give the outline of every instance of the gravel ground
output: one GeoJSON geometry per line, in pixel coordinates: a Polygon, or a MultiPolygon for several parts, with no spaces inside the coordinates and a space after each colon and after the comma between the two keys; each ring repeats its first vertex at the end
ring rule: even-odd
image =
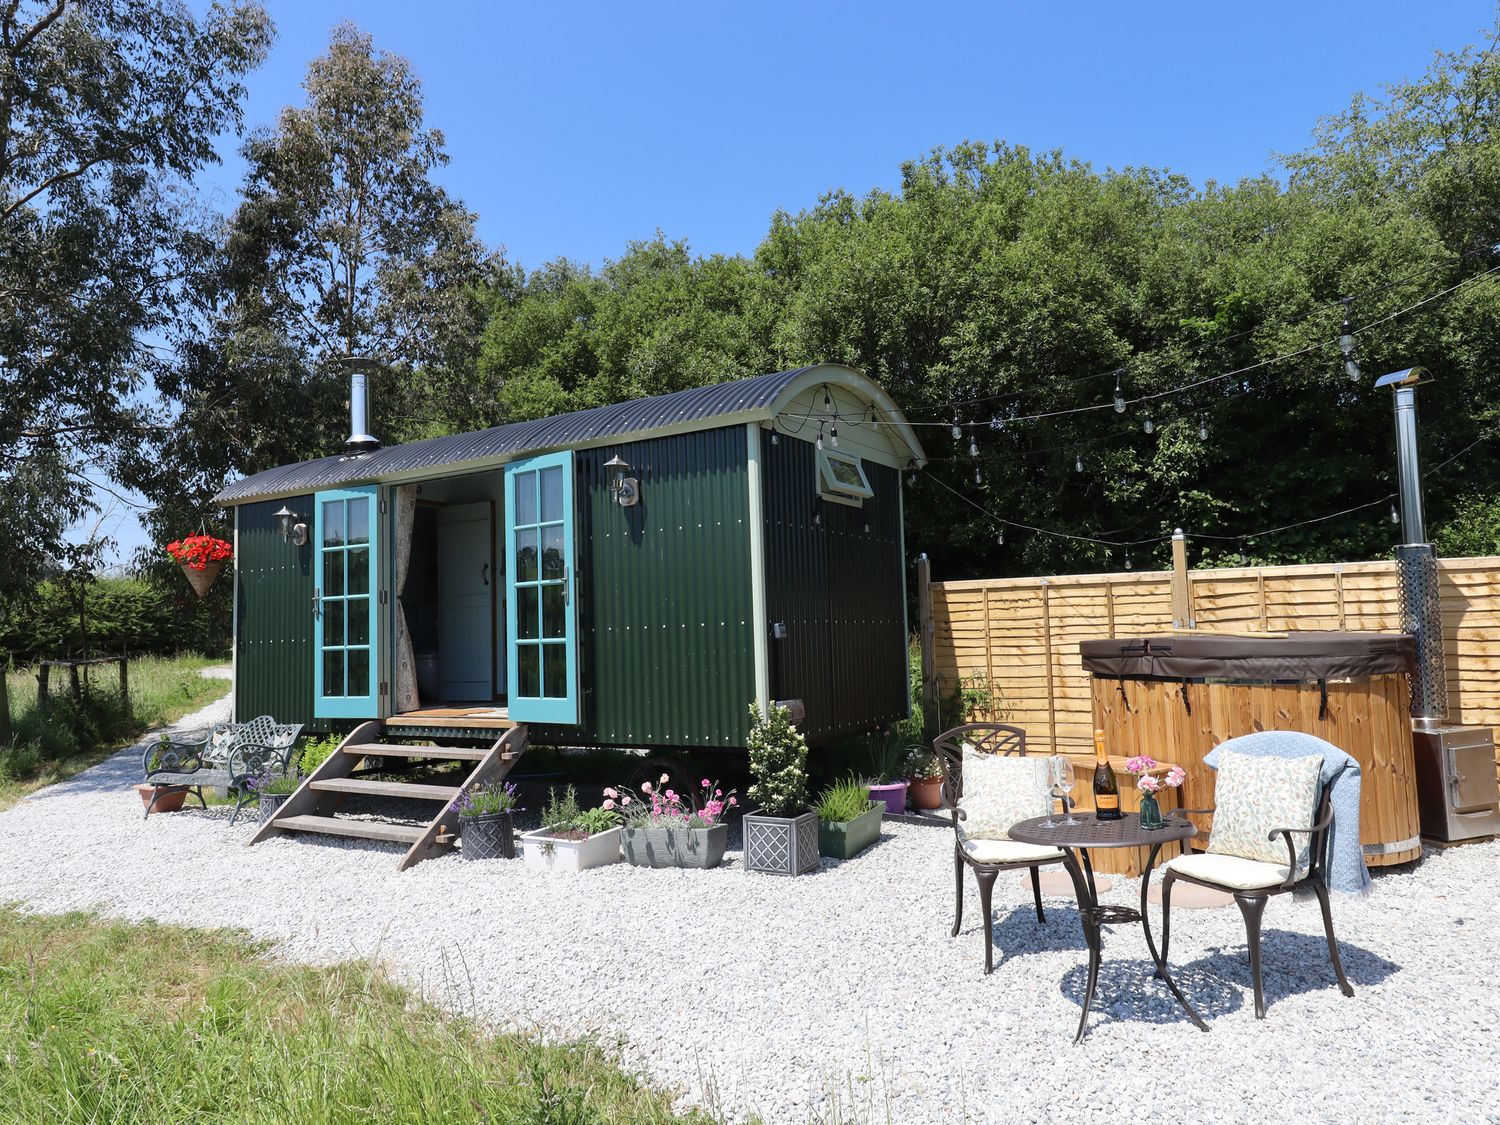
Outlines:
{"type": "MultiPolygon", "coordinates": [[[[757,1111],[766,1121],[995,1122],[1151,1117],[1166,1121],[1500,1121],[1500,1005],[1495,990],[1500,842],[1430,853],[1420,863],[1380,872],[1369,899],[1335,898],[1333,911],[1355,999],[1340,996],[1328,965],[1315,898],[1279,897],[1266,908],[1264,950],[1268,1019],[1255,1021],[1241,919],[1235,908],[1178,912],[1170,955],[1177,980],[1213,1029],[1200,1034],[1151,975],[1139,929],[1118,926],[1107,940],[1099,997],[1085,1043],[1072,1046],[1087,956],[1071,900],[1052,900],[1039,927],[1020,877],[1003,877],[996,889],[997,969],[986,979],[973,882],[962,933],[952,939],[951,837],[941,828],[889,822],[878,845],[854,861],[791,880],[744,873],[735,840],[727,866],[705,873],[639,870],[620,865],[571,876],[527,872],[519,862],[436,859],[398,876],[393,847],[318,839],[274,840],[245,851],[253,825],[227,826],[227,807],[143,818],[134,792],[139,756],[133,749],[0,815],[0,899],[45,912],[88,907],[112,916],[205,926],[235,926],[273,941],[286,959],[321,962],[372,955],[438,1002],[478,1012],[497,1026],[562,1037],[594,1032],[619,1045],[626,1065],[729,1118],[757,1111]]],[[[1133,905],[1139,883],[1119,878],[1105,900],[1133,905]]],[[[222,717],[222,700],[181,725],[222,717]]]]}

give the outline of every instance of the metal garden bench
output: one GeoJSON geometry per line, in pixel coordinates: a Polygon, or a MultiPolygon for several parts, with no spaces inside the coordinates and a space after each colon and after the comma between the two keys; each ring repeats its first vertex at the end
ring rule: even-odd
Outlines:
{"type": "Polygon", "coordinates": [[[217,723],[200,737],[163,738],[147,747],[143,759],[144,782],[158,787],[145,811],[148,818],[158,799],[175,791],[195,794],[204,808],[208,807],[202,793],[203,787],[234,788],[238,799],[230,822],[232,826],[252,793],[248,781],[272,773],[285,774],[291,765],[291,752],[303,724],[278,724],[272,716],[263,715],[243,723],[217,723]]]}

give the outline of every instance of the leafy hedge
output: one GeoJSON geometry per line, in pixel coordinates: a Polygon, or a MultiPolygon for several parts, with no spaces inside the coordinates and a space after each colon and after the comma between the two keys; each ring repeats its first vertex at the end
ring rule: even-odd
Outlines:
{"type": "Polygon", "coordinates": [[[201,603],[183,584],[168,588],[137,578],[104,578],[82,585],[83,612],[82,630],[78,604],[68,587],[54,580],[42,583],[33,596],[0,619],[0,652],[8,652],[19,662],[81,653],[86,648],[93,654],[171,655],[189,651],[215,655],[227,654],[229,642],[228,599],[211,597],[201,603]]]}

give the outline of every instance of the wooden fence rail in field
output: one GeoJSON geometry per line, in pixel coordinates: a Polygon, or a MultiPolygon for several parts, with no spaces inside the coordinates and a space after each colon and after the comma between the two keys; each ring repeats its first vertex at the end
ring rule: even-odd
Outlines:
{"type": "MultiPolygon", "coordinates": [[[[1080,665],[1079,641],[1093,638],[1168,633],[1174,630],[1173,572],[1167,571],[931,583],[930,595],[932,670],[940,697],[950,695],[963,680],[990,685],[997,705],[985,718],[1000,718],[1024,727],[1039,750],[1090,752],[1094,725],[1089,678],[1080,665]]],[[[1186,572],[1186,616],[1198,631],[1240,634],[1302,630],[1400,631],[1398,581],[1393,561],[1186,572]]],[[[1450,720],[1469,725],[1500,727],[1500,557],[1440,560],[1450,720]]]]}

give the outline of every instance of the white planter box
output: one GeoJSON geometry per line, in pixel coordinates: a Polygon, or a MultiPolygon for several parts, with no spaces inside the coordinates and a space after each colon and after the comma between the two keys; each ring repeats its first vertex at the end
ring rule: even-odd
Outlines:
{"type": "Polygon", "coordinates": [[[580,840],[553,837],[545,828],[522,835],[523,858],[526,868],[543,871],[567,871],[574,872],[615,863],[620,860],[622,828],[616,827],[580,840]]]}

